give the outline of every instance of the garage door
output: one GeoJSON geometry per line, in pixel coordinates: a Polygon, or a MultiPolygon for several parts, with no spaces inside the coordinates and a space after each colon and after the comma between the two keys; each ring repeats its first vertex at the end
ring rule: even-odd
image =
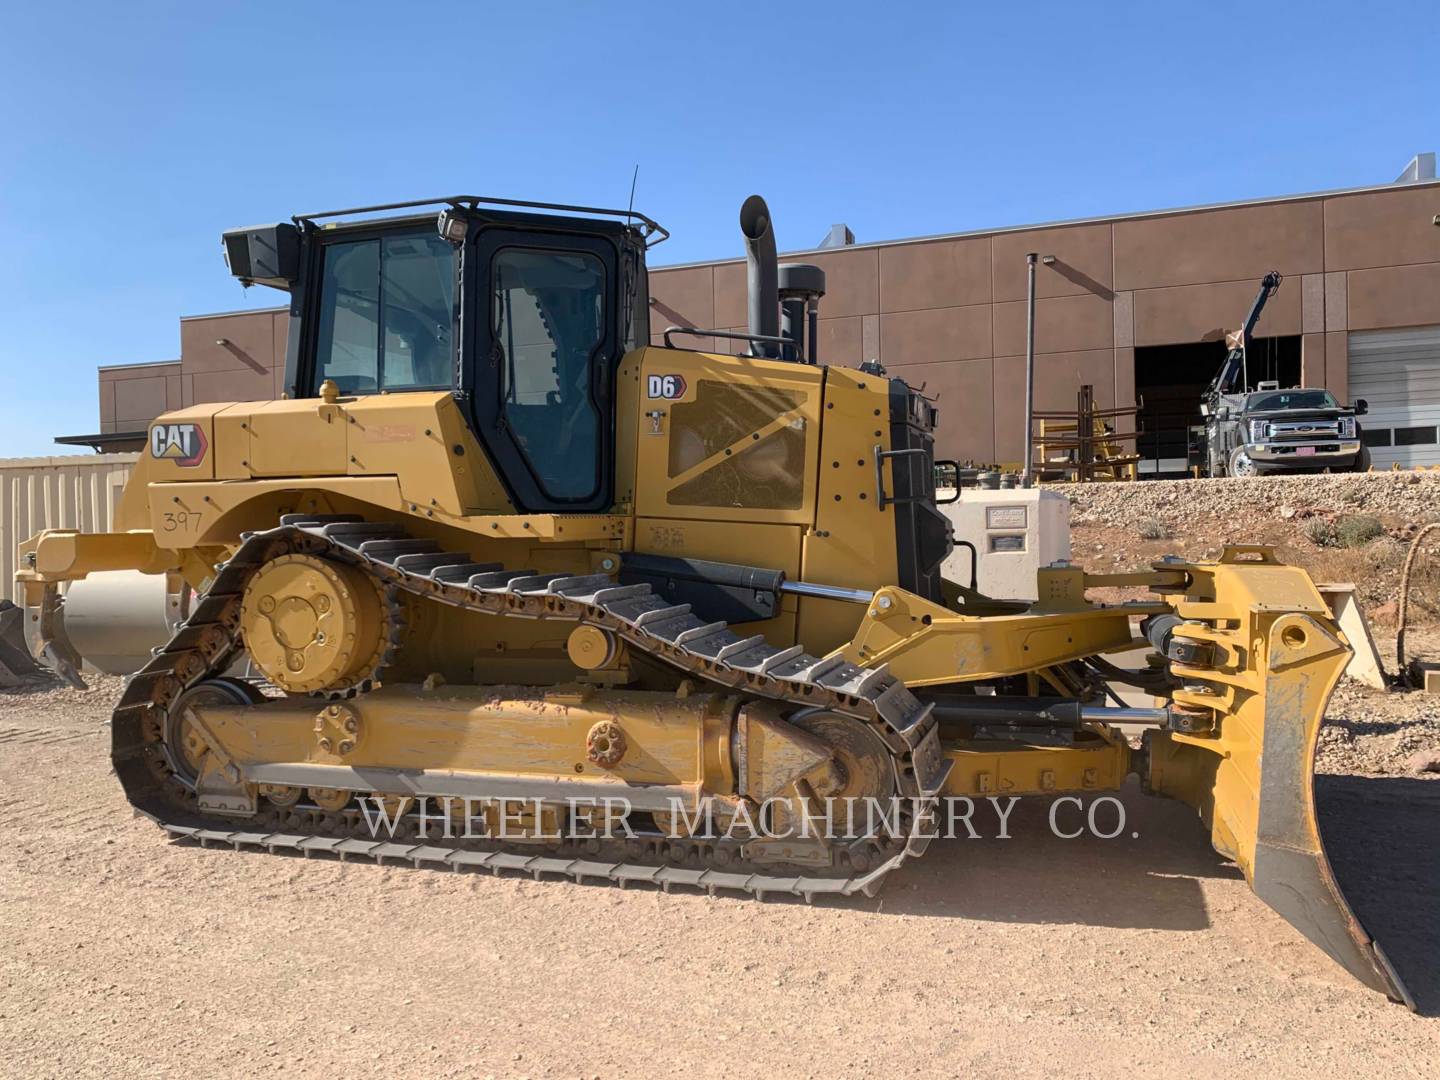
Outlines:
{"type": "Polygon", "coordinates": [[[1389,468],[1394,462],[1404,467],[1440,464],[1440,329],[1440,325],[1406,330],[1354,332],[1349,335],[1349,400],[1366,399],[1370,413],[1360,420],[1375,468],[1389,468]]]}

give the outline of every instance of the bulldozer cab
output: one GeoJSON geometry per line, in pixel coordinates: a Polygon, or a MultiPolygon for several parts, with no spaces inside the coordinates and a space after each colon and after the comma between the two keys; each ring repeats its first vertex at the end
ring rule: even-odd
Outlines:
{"type": "Polygon", "coordinates": [[[295,217],[294,222],[225,233],[224,244],[232,272],[243,281],[287,289],[292,296],[285,383],[290,398],[318,397],[327,380],[345,397],[451,389],[515,508],[523,512],[598,512],[611,508],[615,495],[615,377],[621,356],[649,340],[645,263],[646,242],[664,231],[641,215],[573,208],[597,216],[496,209],[475,198],[443,199],[444,212],[335,223],[326,219],[398,209],[388,206],[295,217]]]}

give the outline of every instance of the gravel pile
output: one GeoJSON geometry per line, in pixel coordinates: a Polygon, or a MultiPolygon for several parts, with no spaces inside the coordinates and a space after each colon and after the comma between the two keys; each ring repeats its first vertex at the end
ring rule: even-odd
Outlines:
{"type": "Polygon", "coordinates": [[[1426,779],[1440,779],[1440,696],[1419,692],[1399,693],[1374,690],[1347,679],[1337,687],[1328,706],[1325,725],[1321,728],[1316,755],[1317,772],[1359,775],[1409,776],[1426,779]]]}
{"type": "MultiPolygon", "coordinates": [[[[1373,625],[1396,625],[1401,569],[1415,537],[1424,524],[1440,519],[1440,473],[1383,473],[1073,485],[1054,488],[1071,500],[1072,556],[1088,569],[1112,571],[1139,570],[1166,553],[1199,560],[1217,558],[1226,542],[1272,545],[1283,562],[1305,568],[1316,581],[1353,583],[1373,625]]],[[[1440,535],[1437,531],[1424,542],[1411,585],[1412,624],[1433,622],[1440,614],[1440,535]]],[[[1102,600],[1125,598],[1100,594],[1102,600]]]]}
{"type": "Polygon", "coordinates": [[[1082,484],[1056,487],[1071,500],[1073,525],[1095,524],[1130,527],[1157,520],[1178,529],[1202,516],[1225,515],[1239,522],[1256,513],[1288,520],[1317,516],[1333,517],[1365,513],[1378,515],[1389,524],[1417,526],[1440,518],[1440,473],[1396,472],[1369,473],[1082,484]]]}

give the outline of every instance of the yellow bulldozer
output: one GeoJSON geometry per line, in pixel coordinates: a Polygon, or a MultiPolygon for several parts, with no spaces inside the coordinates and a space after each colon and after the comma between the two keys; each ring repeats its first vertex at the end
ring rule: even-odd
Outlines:
{"type": "Polygon", "coordinates": [[[956,799],[1102,795],[1136,773],[1148,791],[1189,801],[1261,898],[1367,985],[1403,1001],[1405,989],[1341,896],[1319,836],[1312,794],[1313,753],[1328,699],[1352,652],[1312,580],[1262,547],[1229,546],[1215,562],[1160,561],[1144,573],[1095,575],[1065,563],[1040,571],[1037,603],[994,600],[940,572],[955,540],[935,495],[934,403],[874,362],[855,369],[820,363],[816,327],[825,274],[810,264],[778,264],[768,207],[752,195],[739,214],[748,263],[749,325],[744,332],[670,326],[653,346],[645,253],[666,231],[641,213],[462,196],[308,215],[223,235],[230,273],[290,295],[284,397],[268,402],[194,405],[157,418],[108,535],[46,530],[20,546],[31,648],[69,678],[81,663],[65,634],[63,584],[103,570],[140,570],[195,598],[172,636],[128,682],[113,717],[113,766],[130,802],[174,837],[244,847],[755,894],[872,895],[886,876],[927,848],[956,799]],[[1142,586],[1148,598],[1105,605],[1085,595],[1098,586],[1142,586]]]}

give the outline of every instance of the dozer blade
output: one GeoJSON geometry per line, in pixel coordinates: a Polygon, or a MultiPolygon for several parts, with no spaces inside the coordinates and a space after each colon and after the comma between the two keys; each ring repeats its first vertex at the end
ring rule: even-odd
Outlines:
{"type": "Polygon", "coordinates": [[[43,677],[28,650],[24,630],[24,610],[7,599],[0,599],[0,687],[22,686],[28,682],[43,677]]]}
{"type": "Polygon", "coordinates": [[[1318,826],[1313,787],[1315,751],[1329,698],[1352,653],[1307,577],[1299,569],[1269,563],[1197,566],[1201,595],[1176,607],[1182,618],[1196,619],[1177,628],[1176,637],[1214,645],[1205,666],[1175,663],[1174,670],[1188,686],[1175,694],[1177,706],[1214,709],[1215,727],[1210,734],[1153,733],[1148,737],[1150,790],[1192,803],[1210,828],[1215,849],[1239,863],[1254,893],[1364,984],[1414,1008],[1414,1001],[1381,949],[1351,910],[1333,873],[1318,826]]]}

